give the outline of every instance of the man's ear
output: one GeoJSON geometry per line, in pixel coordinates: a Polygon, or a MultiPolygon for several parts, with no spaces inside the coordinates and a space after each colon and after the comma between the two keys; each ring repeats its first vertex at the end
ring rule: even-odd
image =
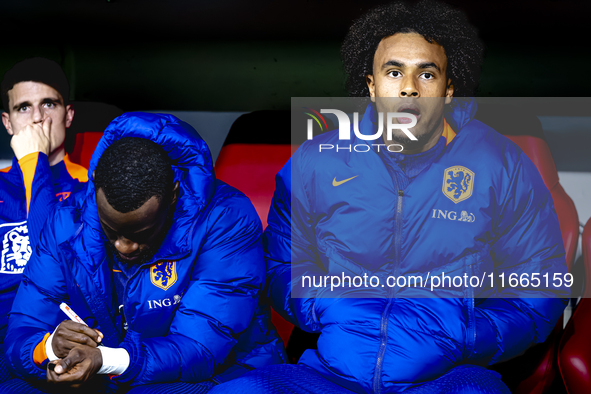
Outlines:
{"type": "Polygon", "coordinates": [[[180,182],[178,181],[176,181],[173,188],[173,192],[171,201],[170,205],[173,206],[175,206],[180,192],[180,182]]]}
{"type": "Polygon", "coordinates": [[[372,99],[372,102],[375,102],[375,85],[374,76],[371,74],[367,74],[366,77],[366,82],[368,86],[371,99],[372,99]]]}
{"type": "Polygon", "coordinates": [[[75,112],[74,107],[72,104],[65,106],[66,110],[66,118],[65,127],[68,128],[71,126],[74,116],[75,112]]]}
{"type": "Polygon", "coordinates": [[[448,79],[445,98],[445,104],[447,104],[451,103],[452,99],[453,99],[454,89],[451,79],[448,79]]]}
{"type": "Polygon", "coordinates": [[[10,136],[14,135],[14,131],[13,131],[11,126],[9,114],[7,112],[3,112],[2,115],[2,120],[3,124],[7,131],[10,136]]]}

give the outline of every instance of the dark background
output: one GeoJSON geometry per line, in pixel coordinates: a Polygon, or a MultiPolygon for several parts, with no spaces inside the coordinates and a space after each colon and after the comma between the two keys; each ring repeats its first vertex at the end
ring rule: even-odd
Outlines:
{"type": "MultiPolygon", "coordinates": [[[[266,109],[288,109],[291,96],[346,96],[344,85],[345,76],[340,61],[339,46],[351,22],[365,11],[385,1],[248,1],[228,0],[208,1],[107,0],[18,1],[2,0],[0,7],[0,22],[2,37],[1,75],[21,58],[38,55],[54,59],[64,66],[72,85],[72,99],[107,102],[126,110],[248,111],[266,109]]],[[[587,1],[447,1],[464,10],[473,24],[478,28],[487,48],[479,96],[589,96],[591,79],[587,70],[591,60],[588,30],[591,7],[587,1]]]]}

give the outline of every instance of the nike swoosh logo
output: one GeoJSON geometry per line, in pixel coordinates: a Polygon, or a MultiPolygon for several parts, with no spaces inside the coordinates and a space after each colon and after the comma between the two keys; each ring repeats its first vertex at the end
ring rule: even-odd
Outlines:
{"type": "Polygon", "coordinates": [[[335,187],[340,185],[353,179],[357,177],[358,176],[353,176],[353,177],[340,181],[336,181],[336,176],[333,180],[332,185],[335,187]]]}

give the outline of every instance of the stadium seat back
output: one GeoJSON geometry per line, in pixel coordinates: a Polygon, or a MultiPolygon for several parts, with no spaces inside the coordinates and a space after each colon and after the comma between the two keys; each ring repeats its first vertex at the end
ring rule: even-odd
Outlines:
{"type": "MultiPolygon", "coordinates": [[[[275,188],[275,176],[291,157],[292,151],[290,140],[290,111],[257,111],[239,117],[232,126],[215,164],[216,177],[241,191],[251,200],[263,224],[264,229],[267,225],[267,218],[275,188]]],[[[279,314],[272,310],[271,319],[286,347],[294,326],[283,319],[279,314]]]]}
{"type": "Polygon", "coordinates": [[[578,394],[589,393],[591,389],[591,296],[591,219],[589,219],[584,228],[582,236],[582,248],[585,271],[585,291],[584,296],[580,301],[566,327],[560,342],[558,354],[560,373],[568,393],[571,394],[578,394]]]}
{"type": "Polygon", "coordinates": [[[71,127],[68,131],[66,143],[66,148],[72,161],[88,168],[92,155],[105,129],[112,120],[124,112],[120,109],[109,104],[94,102],[73,102],[75,113],[74,120],[71,127]]]}
{"type": "MultiPolygon", "coordinates": [[[[506,106],[489,104],[479,106],[476,117],[508,138],[521,148],[537,168],[552,197],[557,215],[563,241],[568,269],[572,271],[578,242],[579,230],[578,215],[573,201],[566,193],[560,184],[557,170],[548,145],[545,140],[541,123],[535,115],[506,106]],[[498,114],[515,114],[510,120],[506,116],[499,118],[498,114]]],[[[539,394],[548,392],[554,387],[558,369],[557,354],[558,345],[563,332],[563,319],[561,318],[550,335],[544,343],[534,346],[523,355],[496,366],[495,367],[502,375],[505,382],[514,393],[521,394],[539,394]]]]}

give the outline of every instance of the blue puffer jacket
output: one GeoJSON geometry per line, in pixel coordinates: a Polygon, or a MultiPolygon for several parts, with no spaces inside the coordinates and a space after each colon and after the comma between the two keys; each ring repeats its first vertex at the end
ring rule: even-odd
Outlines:
{"type": "MultiPolygon", "coordinates": [[[[339,141],[337,132],[325,133],[302,145],[276,177],[277,186],[263,241],[268,265],[268,291],[274,307],[287,319],[307,331],[321,332],[317,350],[307,350],[299,361],[335,382],[357,392],[398,392],[441,375],[455,366],[465,363],[487,365],[513,357],[546,338],[564,309],[567,290],[562,286],[544,291],[514,291],[508,285],[509,274],[547,273],[551,283],[555,273],[562,278],[566,270],[562,240],[552,200],[534,165],[513,143],[473,118],[475,102],[457,106],[448,119],[454,131],[443,136],[447,141],[443,153],[403,189],[399,188],[397,179],[403,173],[396,165],[390,170],[374,149],[359,148],[355,151],[328,149],[319,152],[320,144],[344,145],[371,144],[354,136],[350,141],[339,141]],[[443,274],[460,277],[496,278],[494,286],[473,287],[462,285],[433,293],[430,288],[385,286],[387,276],[434,276],[443,274]],[[379,277],[381,285],[348,286],[330,289],[331,279],[320,287],[319,279],[324,275],[355,276],[379,277]],[[501,288],[499,276],[505,272],[505,287],[501,288]]],[[[370,104],[360,124],[360,131],[365,134],[375,134],[375,112],[370,104]]]]}
{"type": "Polygon", "coordinates": [[[124,308],[129,328],[125,338],[121,338],[108,256],[105,247],[107,241],[98,220],[93,179],[89,179],[86,199],[80,207],[61,207],[48,221],[37,249],[28,264],[10,316],[6,342],[7,359],[18,374],[29,379],[45,379],[45,371],[33,364],[32,353],[46,332],[50,332],[66,318],[59,308],[60,302],[66,302],[92,327],[98,328],[105,336],[103,342],[108,347],[124,347],[131,355],[131,365],[116,381],[142,385],[149,382],[227,380],[253,368],[284,361],[283,345],[269,325],[269,310],[258,302],[265,274],[265,266],[261,244],[261,223],[250,201],[239,191],[215,179],[210,153],[206,144],[192,127],[172,116],[129,112],[119,117],[109,125],[92,158],[89,170],[90,178],[104,150],[116,140],[125,137],[142,137],[156,142],[164,148],[172,161],[176,180],[180,181],[181,190],[172,225],[156,255],[127,281],[124,308]]]}

